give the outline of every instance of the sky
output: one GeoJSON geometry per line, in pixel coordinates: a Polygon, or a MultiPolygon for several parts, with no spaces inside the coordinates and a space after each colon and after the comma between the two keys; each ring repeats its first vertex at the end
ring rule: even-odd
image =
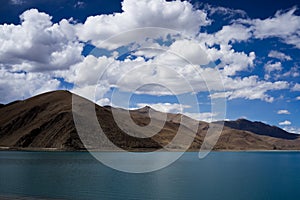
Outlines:
{"type": "Polygon", "coordinates": [[[61,89],[68,90],[94,101],[100,105],[109,105],[133,109],[148,105],[157,110],[176,113],[180,112],[197,119],[205,121],[225,120],[234,120],[240,118],[263,122],[280,127],[291,132],[300,133],[300,22],[299,1],[294,0],[278,1],[247,1],[209,0],[199,1],[131,0],[118,1],[58,0],[47,1],[21,0],[2,0],[0,10],[0,104],[31,97],[44,92],[61,89]]]}

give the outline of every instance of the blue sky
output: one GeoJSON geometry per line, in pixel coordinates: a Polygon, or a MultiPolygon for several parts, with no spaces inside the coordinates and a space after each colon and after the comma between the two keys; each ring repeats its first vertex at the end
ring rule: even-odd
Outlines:
{"type": "Polygon", "coordinates": [[[93,100],[102,105],[108,104],[128,108],[136,108],[149,105],[158,110],[170,112],[181,112],[198,119],[208,121],[212,120],[245,118],[278,126],[290,131],[300,133],[299,109],[300,101],[300,16],[298,1],[225,1],[168,1],[160,0],[140,1],[126,0],[122,2],[116,0],[108,1],[79,1],[55,0],[51,1],[15,0],[6,0],[0,10],[0,102],[4,103],[25,98],[47,91],[59,89],[67,89],[93,100]],[[223,107],[218,110],[220,102],[226,104],[226,116],[222,115],[223,107]],[[129,102],[125,99],[130,95],[129,102]]]}

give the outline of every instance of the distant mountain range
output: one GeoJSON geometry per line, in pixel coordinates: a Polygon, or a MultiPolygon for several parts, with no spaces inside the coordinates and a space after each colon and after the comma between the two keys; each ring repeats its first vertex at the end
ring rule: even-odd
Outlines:
{"type": "MultiPolygon", "coordinates": [[[[163,122],[162,116],[168,115],[162,129],[155,135],[151,135],[151,132],[146,132],[140,133],[138,128],[131,127],[126,116],[127,110],[106,106],[102,107],[94,104],[88,100],[76,95],[75,96],[82,105],[89,104],[94,106],[99,123],[107,138],[120,148],[130,151],[152,151],[160,149],[170,143],[175,137],[183,117],[185,122],[180,128],[186,135],[187,139],[192,133],[191,127],[197,126],[197,133],[189,147],[189,151],[198,151],[210,126],[216,126],[224,124],[222,132],[213,150],[300,150],[300,139],[299,135],[287,132],[275,126],[271,126],[260,122],[252,122],[245,119],[239,119],[235,121],[222,121],[210,123],[195,120],[181,114],[163,113],[148,107],[130,111],[131,117],[136,124],[140,126],[144,126],[150,123],[149,112],[152,118],[151,122],[154,128],[163,122]],[[126,134],[116,123],[113,113],[118,115],[119,121],[131,134],[126,134]],[[133,137],[136,134],[144,134],[144,138],[133,137]]],[[[7,149],[30,150],[68,150],[72,151],[89,149],[100,150],[108,150],[105,145],[93,138],[97,133],[87,127],[86,136],[96,142],[84,146],[79,136],[74,123],[74,116],[81,116],[84,111],[72,111],[72,93],[65,91],[55,91],[46,93],[21,101],[17,101],[4,105],[0,103],[0,149],[7,149]]],[[[174,143],[172,150],[177,151],[182,150],[185,138],[174,143]]]]}

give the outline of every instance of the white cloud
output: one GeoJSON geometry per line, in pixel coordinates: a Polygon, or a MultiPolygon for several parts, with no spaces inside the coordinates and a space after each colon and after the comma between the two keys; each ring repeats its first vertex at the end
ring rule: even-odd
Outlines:
{"type": "Polygon", "coordinates": [[[300,96],[299,96],[295,98],[297,99],[295,100],[300,100],[300,96]]]}
{"type": "Polygon", "coordinates": [[[288,126],[290,127],[284,127],[283,129],[288,132],[291,133],[300,134],[300,128],[292,127],[288,126]]]}
{"type": "MultiPolygon", "coordinates": [[[[237,72],[247,70],[249,66],[250,67],[253,67],[254,64],[255,54],[254,52],[250,52],[249,55],[248,55],[243,52],[236,52],[232,49],[229,51],[225,51],[225,52],[221,58],[221,64],[218,66],[223,67],[224,67],[224,70],[223,71],[225,75],[230,75],[228,76],[235,75],[237,72]]],[[[221,47],[221,51],[223,51],[222,49],[221,47]]]]}
{"type": "Polygon", "coordinates": [[[279,122],[279,125],[283,126],[284,125],[291,125],[292,123],[290,121],[286,120],[282,122],[279,122]]]}
{"type": "MultiPolygon", "coordinates": [[[[117,87],[122,91],[139,93],[156,95],[179,94],[193,91],[188,81],[203,81],[199,75],[195,74],[195,66],[190,65],[184,66],[162,66],[160,63],[156,63],[152,60],[145,61],[145,58],[138,57],[132,60],[126,59],[123,61],[116,60],[103,56],[99,58],[95,58],[94,56],[87,56],[82,62],[71,67],[70,71],[60,73],[67,81],[72,82],[80,88],[87,88],[87,86],[105,85],[104,89],[109,90],[110,87],[117,87]],[[143,87],[140,90],[136,91],[137,86],[143,87]],[[181,88],[177,86],[181,84],[181,88]],[[103,76],[100,74],[104,73],[103,76]]],[[[199,85],[196,89],[206,89],[205,83],[199,85]]]]}
{"type": "Polygon", "coordinates": [[[277,90],[287,89],[289,86],[288,82],[282,81],[271,82],[263,81],[259,80],[257,76],[249,76],[251,77],[238,78],[232,79],[228,78],[224,80],[223,79],[226,91],[224,92],[219,92],[213,93],[209,96],[212,98],[220,98],[225,96],[226,97],[230,100],[232,99],[241,98],[252,100],[257,99],[263,100],[267,102],[273,102],[274,98],[267,94],[268,91],[277,90]]]}
{"type": "Polygon", "coordinates": [[[268,57],[275,58],[279,59],[279,60],[283,61],[287,60],[288,61],[292,60],[292,58],[290,56],[278,51],[273,50],[269,52],[268,57]]]}
{"type": "Polygon", "coordinates": [[[297,83],[293,86],[292,91],[300,91],[300,84],[298,83],[297,83]]]}
{"type": "Polygon", "coordinates": [[[216,118],[215,117],[219,114],[208,112],[198,113],[194,113],[184,112],[183,114],[187,116],[196,120],[208,122],[216,121],[216,118]]]}
{"type": "Polygon", "coordinates": [[[208,64],[211,60],[212,59],[208,57],[210,56],[205,52],[205,49],[207,49],[198,42],[194,40],[178,40],[174,42],[173,42],[167,50],[168,52],[161,54],[159,59],[160,59],[159,63],[165,63],[169,65],[174,63],[174,65],[178,65],[179,63],[184,61],[183,65],[188,63],[187,62],[193,65],[204,65],[208,64]]]}
{"type": "Polygon", "coordinates": [[[249,52],[248,54],[242,51],[240,52],[236,51],[232,46],[232,44],[237,42],[246,41],[251,37],[250,29],[245,26],[238,24],[229,25],[223,26],[221,30],[213,34],[201,33],[197,36],[200,43],[204,43],[206,46],[206,48],[203,48],[208,55],[211,61],[215,61],[219,60],[222,62],[217,66],[222,70],[225,75],[232,76],[241,71],[246,71],[254,67],[254,61],[256,57],[255,52],[249,52]],[[214,46],[214,45],[220,46],[218,50],[214,46]]]}
{"type": "Polygon", "coordinates": [[[153,104],[145,103],[139,103],[136,105],[140,108],[147,106],[149,106],[154,109],[161,112],[170,113],[182,113],[185,108],[190,108],[190,106],[188,105],[184,105],[176,103],[157,103],[153,104]]]}
{"type": "Polygon", "coordinates": [[[31,9],[24,12],[20,17],[21,21],[21,25],[7,24],[0,25],[0,61],[4,66],[11,67],[15,70],[36,71],[45,71],[61,69],[65,69],[82,59],[81,52],[84,46],[78,42],[76,38],[73,26],[68,21],[64,19],[57,24],[53,24],[50,16],[35,9],[31,9]]]}
{"type": "Polygon", "coordinates": [[[253,76],[241,78],[237,77],[233,78],[220,74],[217,70],[210,68],[202,68],[198,66],[176,62],[180,64],[167,62],[171,66],[165,66],[160,63],[160,59],[168,57],[164,52],[163,56],[145,61],[144,58],[138,57],[132,60],[128,59],[120,61],[104,56],[97,58],[93,56],[87,56],[82,62],[71,67],[70,71],[61,75],[69,82],[74,82],[78,87],[75,92],[81,92],[81,95],[86,95],[91,92],[91,87],[95,87],[101,85],[102,91],[98,93],[103,95],[112,87],[117,87],[121,91],[132,92],[141,94],[162,95],[172,95],[181,94],[189,92],[199,92],[211,90],[214,93],[210,96],[213,98],[227,97],[229,99],[241,98],[250,99],[260,99],[265,101],[272,102],[274,98],[267,94],[268,91],[286,89],[290,86],[287,82],[281,81],[274,82],[260,81],[257,76],[253,76]],[[137,91],[135,91],[136,86],[144,86],[137,91]],[[88,92],[82,92],[87,88],[88,92]],[[100,76],[104,72],[104,76],[100,76]],[[225,89],[225,93],[221,92],[225,89]]]}
{"type": "MultiPolygon", "coordinates": [[[[197,34],[200,27],[210,24],[210,22],[207,18],[207,14],[203,11],[194,9],[192,5],[186,1],[174,1],[168,2],[164,0],[141,0],[137,1],[133,0],[126,0],[122,2],[122,12],[108,15],[89,16],[84,24],[77,24],[77,33],[80,39],[84,41],[91,41],[95,46],[101,47],[103,41],[117,34],[134,29],[148,27],[158,27],[176,30],[185,35],[193,36],[197,34]]],[[[139,39],[135,33],[134,35],[127,34],[126,37],[121,39],[124,41],[128,40],[128,37],[137,42],[139,39]]],[[[147,30],[146,29],[144,35],[148,35],[149,37],[153,36],[156,38],[163,35],[158,35],[159,32],[152,33],[147,30]]],[[[109,47],[113,47],[111,43],[109,47]]],[[[121,41],[115,41],[116,43],[121,41]]],[[[120,46],[118,45],[114,47],[120,46]]]]}
{"type": "Polygon", "coordinates": [[[266,73],[265,74],[264,78],[267,80],[271,78],[272,76],[277,79],[277,78],[281,76],[279,74],[278,72],[281,71],[283,68],[281,64],[281,62],[272,63],[271,61],[270,61],[266,63],[264,67],[266,73]],[[275,74],[273,72],[277,72],[278,73],[275,74]],[[272,75],[271,73],[272,73],[273,73],[272,75]]]}
{"type": "Polygon", "coordinates": [[[248,40],[251,36],[251,34],[250,29],[240,24],[233,24],[231,25],[227,25],[223,26],[221,30],[214,34],[215,40],[215,44],[222,43],[228,44],[230,42],[237,42],[244,41],[248,40]]]}
{"type": "Polygon", "coordinates": [[[262,20],[258,19],[254,20],[255,29],[254,32],[255,36],[259,38],[266,38],[272,36],[281,37],[285,37],[289,35],[292,35],[299,30],[300,25],[299,16],[294,15],[295,12],[297,8],[293,8],[287,12],[278,11],[273,18],[269,18],[262,20]]]}
{"type": "Polygon", "coordinates": [[[235,9],[227,8],[220,6],[213,6],[209,4],[204,4],[204,9],[208,11],[210,16],[211,15],[217,14],[220,15],[227,15],[229,17],[237,17],[235,16],[246,17],[247,15],[247,13],[243,10],[239,9],[235,9]]]}
{"type": "Polygon", "coordinates": [[[299,38],[300,30],[300,16],[294,14],[296,13],[297,7],[293,7],[293,8],[287,11],[288,12],[280,11],[276,12],[275,16],[267,19],[241,20],[239,21],[252,25],[253,33],[256,38],[263,39],[271,37],[277,37],[281,38],[283,42],[296,46],[298,48],[300,48],[300,36],[299,38]]]}
{"type": "Polygon", "coordinates": [[[20,100],[24,98],[28,98],[41,93],[58,89],[60,84],[59,81],[46,74],[42,73],[12,73],[0,67],[0,102],[7,103],[16,100],[20,100]]]}
{"type": "Polygon", "coordinates": [[[111,102],[109,98],[102,98],[97,101],[96,102],[98,105],[103,106],[107,105],[111,105],[111,102]]]}
{"type": "MultiPolygon", "coordinates": [[[[74,92],[93,100],[95,95],[100,97],[108,91],[110,87],[115,87],[123,91],[130,91],[138,85],[149,84],[137,92],[146,94],[159,95],[207,91],[207,84],[213,93],[210,97],[215,98],[225,96],[229,99],[241,98],[250,99],[259,99],[270,102],[275,99],[267,93],[272,90],[279,90],[289,88],[289,83],[282,81],[272,82],[262,81],[256,76],[242,77],[235,77],[238,72],[254,69],[255,53],[238,52],[232,47],[232,43],[250,40],[254,30],[255,37],[261,37],[257,32],[262,32],[258,27],[263,20],[253,20],[250,27],[241,24],[237,21],[225,26],[219,31],[213,34],[199,33],[200,27],[210,24],[206,11],[196,9],[188,2],[175,1],[169,2],[162,0],[141,1],[125,0],[122,4],[122,12],[109,15],[100,15],[88,17],[84,24],[70,22],[64,19],[54,25],[49,15],[33,9],[26,11],[21,16],[21,25],[0,25],[0,66],[10,70],[10,72],[25,71],[30,73],[43,71],[46,76],[40,80],[53,81],[51,75],[62,77],[67,81],[75,84],[74,92]],[[79,40],[90,41],[96,45],[101,46],[104,40],[123,31],[127,31],[136,28],[136,30],[114,40],[106,46],[110,50],[123,44],[123,39],[130,43],[143,40],[139,47],[151,47],[164,50],[147,52],[143,50],[136,52],[137,58],[127,58],[121,61],[107,56],[97,58],[93,56],[81,57],[82,45],[79,40]],[[191,38],[187,39],[176,35],[171,37],[172,42],[169,46],[156,43],[151,37],[165,36],[170,31],[166,29],[162,32],[149,29],[138,29],[144,27],[158,27],[175,29],[191,38]],[[221,61],[217,67],[221,73],[211,68],[200,67],[210,61],[221,61]],[[155,83],[166,86],[169,90],[153,84],[148,83],[155,83]],[[100,74],[105,71],[105,76],[100,78],[100,74]],[[218,44],[220,49],[213,47],[214,44],[218,44]],[[162,64],[168,67],[155,66],[162,64]]],[[[265,67],[267,73],[282,70],[278,63],[270,64],[265,67]]],[[[279,52],[271,51],[268,56],[289,60],[288,56],[279,52]]],[[[294,19],[294,13],[279,13],[273,18],[281,18],[284,14],[294,19]]],[[[235,11],[217,8],[213,12],[227,11],[234,13],[235,11]]],[[[101,98],[96,98],[102,104],[105,100],[101,98]]],[[[130,50],[137,46],[133,45],[128,49],[130,50]]],[[[270,23],[267,19],[263,23],[270,23]]]]}
{"type": "Polygon", "coordinates": [[[291,113],[287,110],[280,110],[276,113],[279,114],[289,114],[291,113]]]}
{"type": "Polygon", "coordinates": [[[268,62],[264,67],[264,68],[267,73],[270,73],[274,71],[280,71],[282,70],[282,66],[281,62],[272,63],[268,62]]]}
{"type": "Polygon", "coordinates": [[[104,102],[103,97],[106,92],[110,89],[109,86],[110,85],[106,85],[102,84],[101,86],[93,85],[83,85],[76,87],[74,87],[71,91],[76,94],[83,97],[88,99],[91,101],[96,102],[94,103],[99,103],[100,106],[102,102],[103,104],[104,102]]]}
{"type": "MultiPolygon", "coordinates": [[[[282,66],[281,62],[271,63],[270,61],[268,62],[264,65],[264,68],[266,73],[264,77],[266,80],[270,78],[271,78],[271,74],[272,72],[281,71],[283,69],[282,66]]],[[[275,74],[275,77],[278,77],[278,74],[275,74]]]]}
{"type": "MultiPolygon", "coordinates": [[[[93,85],[97,84],[97,81],[102,77],[100,77],[106,68],[107,69],[112,62],[118,63],[118,61],[116,61],[112,58],[109,58],[105,56],[100,56],[102,57],[97,58],[91,55],[89,55],[85,57],[83,61],[70,67],[70,71],[61,72],[60,75],[65,77],[67,81],[75,83],[77,85],[83,86],[84,85],[93,85]]],[[[123,72],[120,72],[117,68],[116,71],[111,70],[110,72],[120,75],[123,72]]]]}
{"type": "Polygon", "coordinates": [[[288,76],[295,78],[295,77],[299,77],[300,75],[298,68],[300,67],[297,66],[292,67],[289,71],[288,71],[283,74],[282,75],[282,76],[286,77],[290,77],[288,76]]]}
{"type": "MultiPolygon", "coordinates": [[[[180,67],[173,69],[169,67],[162,67],[156,64],[151,60],[146,61],[140,57],[132,60],[126,59],[123,61],[116,60],[104,56],[97,58],[90,55],[85,58],[81,63],[72,66],[69,71],[59,72],[57,74],[64,77],[66,81],[75,83],[75,87],[73,91],[80,95],[92,100],[94,99],[95,89],[96,87],[98,90],[96,100],[103,95],[112,87],[117,87],[121,91],[143,94],[161,95],[178,94],[191,91],[190,85],[186,82],[187,80],[181,77],[179,72],[175,70],[180,67]],[[137,91],[137,86],[142,87],[137,91]],[[182,87],[177,87],[179,83],[182,87]]],[[[193,75],[195,74],[188,73],[188,75],[193,75]]]]}

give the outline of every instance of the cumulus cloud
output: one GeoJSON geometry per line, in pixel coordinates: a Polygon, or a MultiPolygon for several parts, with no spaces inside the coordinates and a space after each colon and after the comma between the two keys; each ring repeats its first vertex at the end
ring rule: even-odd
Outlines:
{"type": "Polygon", "coordinates": [[[61,88],[59,80],[55,78],[55,73],[59,70],[68,70],[70,66],[82,61],[83,56],[81,54],[83,46],[77,39],[73,25],[69,21],[64,19],[57,23],[52,23],[52,17],[45,13],[40,12],[36,9],[30,9],[20,15],[21,22],[17,25],[13,24],[4,24],[0,25],[0,74],[1,80],[0,89],[1,93],[0,102],[7,102],[18,99],[26,98],[44,92],[61,88]]]}
{"type": "Polygon", "coordinates": [[[178,65],[181,61],[185,62],[183,64],[189,63],[195,65],[205,65],[209,63],[212,59],[209,56],[205,51],[206,48],[203,45],[202,48],[200,43],[194,40],[178,40],[173,43],[170,46],[167,50],[168,51],[167,53],[163,53],[158,59],[160,59],[159,63],[164,63],[169,65],[171,64],[178,65]]]}
{"type": "Polygon", "coordinates": [[[292,59],[290,56],[278,51],[273,50],[269,52],[268,57],[272,58],[276,58],[282,61],[288,60],[287,61],[293,60],[292,59]]]}
{"type": "Polygon", "coordinates": [[[236,23],[231,24],[223,26],[222,29],[212,34],[203,33],[199,33],[197,37],[200,43],[204,43],[207,47],[205,50],[212,60],[215,61],[219,60],[222,62],[217,66],[223,70],[224,75],[232,76],[241,71],[246,71],[254,67],[254,61],[256,56],[254,51],[247,53],[241,51],[237,51],[233,48],[232,44],[243,41],[247,41],[251,38],[252,34],[250,28],[243,25],[236,23]],[[215,45],[220,47],[215,49],[215,45]]]}
{"type": "Polygon", "coordinates": [[[81,53],[83,45],[77,42],[73,26],[67,20],[63,19],[57,24],[53,24],[51,21],[51,16],[35,9],[31,9],[24,12],[20,17],[21,21],[21,25],[7,24],[0,25],[0,61],[4,66],[13,68],[15,70],[38,71],[45,71],[61,69],[65,69],[74,64],[82,59],[81,53]]]}
{"type": "Polygon", "coordinates": [[[224,43],[228,44],[230,42],[239,42],[248,40],[251,36],[250,28],[247,28],[247,27],[240,24],[234,24],[230,25],[227,25],[223,26],[221,30],[214,34],[216,44],[224,43]]]}
{"type": "Polygon", "coordinates": [[[295,98],[297,99],[295,100],[300,100],[300,96],[299,96],[295,98]]]}
{"type": "MultiPolygon", "coordinates": [[[[60,75],[65,77],[65,78],[68,82],[72,82],[76,84],[81,86],[86,85],[92,85],[97,83],[97,81],[102,77],[100,77],[104,70],[108,68],[111,63],[119,63],[119,61],[115,61],[113,58],[104,56],[97,58],[95,56],[89,55],[87,56],[86,56],[82,62],[76,64],[71,66],[70,70],[59,73],[60,75]]],[[[115,74],[116,74],[120,75],[122,72],[116,69],[115,74]]],[[[108,69],[113,73],[114,69],[108,69]]],[[[116,67],[114,66],[116,65],[112,66],[110,67],[116,67]]]]}
{"type": "MultiPolygon", "coordinates": [[[[173,88],[172,93],[154,85],[144,87],[139,93],[156,95],[177,94],[189,92],[199,92],[208,90],[207,83],[211,84],[209,88],[216,92],[211,97],[213,98],[228,97],[228,99],[243,98],[248,99],[260,99],[266,101],[271,102],[275,99],[266,93],[272,90],[279,90],[288,88],[289,84],[283,81],[272,82],[260,81],[257,76],[253,76],[241,78],[237,77],[231,78],[228,76],[234,76],[238,72],[253,69],[256,56],[254,52],[247,53],[235,51],[230,44],[235,42],[246,41],[251,37],[252,29],[247,26],[236,23],[226,26],[214,34],[201,34],[193,39],[187,39],[177,38],[168,46],[163,46],[155,44],[151,40],[149,47],[160,48],[164,48],[165,51],[158,51],[152,50],[150,53],[143,50],[135,53],[137,58],[121,61],[106,57],[98,58],[99,59],[88,57],[82,62],[72,67],[72,74],[65,78],[70,81],[74,81],[80,84],[95,85],[101,70],[111,62],[104,78],[106,84],[110,87],[116,87],[124,91],[130,91],[137,85],[143,85],[149,83],[156,83],[169,86],[173,88]],[[219,59],[221,62],[217,66],[223,74],[221,78],[216,81],[216,78],[221,76],[210,69],[201,68],[201,65],[206,64],[210,61],[215,61],[219,59]],[[182,81],[177,78],[181,76],[193,86],[194,91],[185,86],[177,87],[182,81]],[[171,66],[171,68],[153,67],[156,63],[171,66]],[[224,88],[217,84],[217,81],[224,81],[224,88]],[[119,78],[126,76],[125,80],[120,85],[119,78]],[[220,44],[220,50],[212,47],[215,44],[220,44]],[[134,70],[138,66],[143,66],[142,70],[134,70]],[[191,63],[182,62],[183,58],[187,60],[191,63]],[[200,74],[195,73],[195,66],[200,73],[200,74]],[[151,59],[145,61],[144,56],[151,59]],[[88,67],[90,70],[85,72],[88,67]],[[135,75],[127,75],[131,73],[135,75]],[[87,67],[92,64],[93,66],[87,67]],[[222,91],[225,88],[225,92],[222,91]]],[[[201,20],[193,23],[198,27],[196,31],[191,31],[188,24],[181,27],[194,34],[199,32],[199,27],[209,23],[205,14],[194,11],[188,2],[167,2],[167,4],[171,3],[175,6],[170,8],[165,17],[160,15],[160,10],[157,5],[164,7],[166,2],[162,1],[152,2],[142,2],[125,1],[123,4],[123,12],[112,15],[101,15],[88,18],[84,24],[77,26],[77,33],[82,40],[90,40],[96,44],[100,45],[104,38],[119,31],[121,26],[116,25],[132,17],[132,11],[131,6],[136,4],[136,9],[138,14],[145,9],[145,5],[152,5],[151,9],[147,9],[146,13],[148,17],[156,14],[154,20],[150,20],[153,26],[162,26],[166,28],[164,20],[168,17],[170,13],[177,13],[175,7],[186,6],[187,11],[187,16],[198,15],[202,14],[201,20]],[[156,20],[157,16],[161,20],[156,20]]],[[[144,16],[139,19],[134,19],[129,23],[125,23],[122,30],[139,27],[146,24],[140,22],[147,18],[144,16]]],[[[274,71],[275,66],[265,67],[268,72],[274,71]]],[[[136,38],[129,37],[129,41],[133,42],[136,38]]],[[[173,24],[172,20],[169,20],[169,24],[173,24]]]]}
{"type": "MultiPolygon", "coordinates": [[[[207,14],[208,10],[195,9],[192,4],[186,1],[166,1],[162,0],[146,1],[125,0],[122,4],[122,12],[106,15],[89,16],[84,23],[78,23],[63,19],[58,23],[53,23],[50,16],[35,9],[25,11],[20,17],[21,23],[17,25],[11,24],[0,25],[0,66],[7,73],[18,75],[26,72],[24,76],[39,76],[40,71],[45,75],[40,80],[47,82],[53,83],[53,88],[57,88],[59,82],[52,76],[61,77],[76,86],[72,91],[94,101],[95,94],[100,97],[95,100],[102,104],[108,100],[101,97],[112,87],[128,92],[134,90],[137,85],[146,85],[136,93],[157,95],[178,94],[192,92],[213,91],[212,98],[219,98],[225,96],[229,99],[241,98],[250,99],[259,99],[270,102],[275,99],[267,93],[271,91],[285,89],[289,87],[288,83],[284,81],[273,82],[260,80],[257,76],[240,77],[236,76],[239,72],[254,70],[256,57],[255,52],[236,51],[231,44],[243,41],[248,41],[253,35],[258,38],[273,37],[287,38],[287,32],[275,35],[263,35],[262,23],[278,23],[288,18],[293,20],[292,24],[293,28],[295,19],[298,19],[293,10],[286,12],[278,12],[274,17],[263,20],[244,20],[244,22],[234,21],[215,33],[199,33],[201,27],[209,25],[211,21],[207,14]],[[128,51],[138,48],[151,47],[152,51],[139,50],[124,59],[116,60],[117,53],[96,58],[90,55],[85,57],[81,55],[83,47],[82,42],[90,42],[96,46],[111,50],[125,44],[129,46],[128,51]],[[125,31],[126,34],[115,37],[103,46],[103,41],[112,36],[125,31]],[[202,66],[216,61],[220,62],[214,67],[208,67],[202,66]],[[142,27],[161,27],[157,30],[142,27]],[[152,38],[163,40],[159,43],[152,38]],[[179,36],[178,32],[188,37],[179,36]],[[137,44],[131,44],[139,41],[144,41],[137,44]],[[158,85],[165,85],[167,89],[158,85]],[[168,29],[177,30],[173,32],[168,29]],[[100,76],[104,72],[104,76],[100,76]]],[[[211,8],[210,13],[227,12],[231,14],[245,15],[241,12],[220,7],[215,9],[211,8]]],[[[289,60],[288,56],[280,52],[271,51],[268,56],[283,60],[289,60]]],[[[280,70],[279,62],[270,64],[265,66],[266,72],[269,73],[280,70]]],[[[33,79],[39,85],[39,80],[33,79]]],[[[291,32],[299,29],[295,28],[291,32]]]]}
{"type": "Polygon", "coordinates": [[[282,67],[281,62],[272,63],[268,62],[264,67],[265,71],[268,73],[270,73],[274,71],[278,71],[282,70],[282,67]]]}
{"type": "MultiPolygon", "coordinates": [[[[150,59],[146,59],[142,57],[146,51],[138,51],[135,58],[127,58],[124,60],[116,60],[112,57],[108,57],[104,56],[97,58],[91,55],[87,56],[82,62],[71,67],[71,70],[63,77],[68,81],[82,86],[81,91],[89,85],[96,87],[98,79],[107,87],[103,87],[102,95],[112,87],[117,87],[122,91],[133,92],[141,94],[162,95],[169,95],[180,94],[190,92],[201,92],[210,90],[214,93],[210,97],[215,98],[227,97],[229,99],[241,98],[250,99],[260,99],[266,101],[271,102],[275,99],[267,94],[269,91],[286,89],[290,86],[286,81],[269,82],[259,80],[259,76],[251,76],[242,78],[236,77],[228,77],[239,71],[242,71],[253,65],[255,56],[254,52],[247,54],[233,51],[229,45],[222,46],[218,53],[211,51],[202,43],[195,40],[180,39],[173,42],[169,47],[165,46],[163,51],[150,52],[154,57],[150,59]],[[202,67],[201,64],[206,64],[208,61],[216,59],[217,56],[221,61],[217,68],[225,65],[224,69],[220,71],[213,68],[202,67]],[[149,84],[138,91],[134,91],[136,86],[143,86],[149,84]],[[159,87],[156,85],[162,85],[168,88],[159,87]],[[106,75],[100,77],[103,72],[106,75]]],[[[162,46],[156,46],[157,49],[162,46]]]]}
{"type": "Polygon", "coordinates": [[[277,114],[289,114],[291,113],[287,110],[278,110],[277,114]]]}
{"type": "MultiPolygon", "coordinates": [[[[148,27],[160,27],[166,29],[173,29],[185,35],[194,36],[199,32],[200,27],[210,24],[210,20],[207,19],[207,14],[203,11],[194,9],[192,5],[186,1],[176,1],[168,2],[164,0],[151,1],[143,0],[139,1],[131,0],[126,0],[122,2],[122,12],[108,15],[100,15],[88,17],[84,24],[78,24],[77,29],[77,33],[80,39],[84,41],[89,41],[100,48],[103,41],[117,34],[134,29],[148,27]]],[[[138,39],[135,35],[131,35],[128,33],[127,37],[131,37],[137,41],[138,39]]],[[[146,31],[149,37],[153,36],[150,32],[146,31]]],[[[157,37],[157,32],[153,35],[157,37]]],[[[124,38],[122,38],[123,42],[124,38]]]]}
{"type": "MultiPolygon", "coordinates": [[[[135,59],[125,59],[124,61],[116,60],[104,56],[99,58],[96,58],[92,56],[87,56],[83,62],[72,67],[71,68],[70,73],[62,73],[67,81],[73,82],[80,88],[91,88],[87,86],[100,86],[103,88],[103,92],[108,91],[111,87],[115,87],[122,91],[142,94],[161,95],[171,95],[189,92],[193,92],[192,88],[189,82],[189,77],[184,76],[195,76],[194,66],[190,66],[184,67],[180,66],[174,67],[160,65],[152,60],[146,61],[143,57],[138,57],[135,59]],[[184,74],[180,71],[185,71],[185,74],[184,74]],[[141,87],[138,91],[137,87],[141,87]],[[179,84],[182,87],[178,87],[179,84]]],[[[200,87],[206,88],[205,83],[200,87]]]]}
{"type": "Polygon", "coordinates": [[[276,90],[288,89],[290,87],[289,86],[288,82],[284,81],[278,81],[274,82],[262,81],[256,76],[251,76],[249,77],[248,77],[232,79],[229,78],[225,79],[224,84],[227,91],[225,92],[219,92],[213,93],[209,96],[212,98],[221,98],[225,96],[230,100],[231,99],[242,98],[251,100],[258,99],[263,100],[267,102],[273,102],[274,98],[266,93],[269,91],[276,90]]]}
{"type": "Polygon", "coordinates": [[[265,79],[269,79],[271,77],[271,73],[273,72],[280,71],[283,69],[282,66],[281,62],[277,62],[273,63],[269,61],[270,62],[267,62],[264,66],[265,71],[266,73],[264,77],[265,79]]]}
{"type": "Polygon", "coordinates": [[[140,56],[135,59],[115,60],[113,58],[104,56],[97,58],[93,56],[87,56],[82,63],[72,66],[70,71],[63,77],[70,82],[74,82],[76,86],[80,86],[73,91],[80,92],[82,96],[94,91],[92,88],[100,88],[98,93],[104,95],[111,87],[115,87],[122,91],[131,92],[140,94],[163,95],[175,95],[190,92],[201,92],[209,90],[214,93],[210,96],[213,98],[222,98],[226,97],[229,99],[241,98],[250,99],[260,99],[266,101],[271,102],[275,99],[266,93],[270,91],[275,90],[280,90],[289,88],[289,84],[284,81],[269,82],[259,80],[259,76],[253,76],[241,78],[237,77],[234,78],[223,75],[215,69],[209,68],[202,68],[188,64],[182,65],[161,66],[159,62],[155,62],[155,59],[146,60],[140,56]],[[136,90],[137,85],[141,87],[139,90],[136,90]],[[87,92],[82,91],[87,90],[87,92]]]}
{"type": "Polygon", "coordinates": [[[20,100],[24,98],[28,98],[35,95],[45,92],[55,90],[59,88],[60,82],[48,75],[43,73],[27,73],[23,72],[17,73],[12,73],[2,68],[0,71],[0,102],[6,103],[10,102],[14,100],[20,100]]]}
{"type": "Polygon", "coordinates": [[[286,120],[285,121],[279,122],[279,125],[283,126],[284,125],[291,125],[292,123],[290,121],[286,120]]]}
{"type": "MultiPolygon", "coordinates": [[[[241,13],[241,18],[233,20],[231,25],[227,25],[223,26],[222,30],[218,31],[215,35],[216,38],[219,38],[219,41],[230,41],[234,42],[243,41],[253,38],[264,39],[274,37],[281,39],[282,42],[292,45],[300,49],[300,16],[296,15],[297,7],[294,7],[286,11],[278,10],[274,16],[264,19],[249,19],[251,18],[243,19],[242,12],[241,13]]],[[[268,56],[282,60],[291,60],[291,57],[281,52],[275,51],[271,51],[268,56]]],[[[225,14],[229,11],[230,13],[230,9],[226,8],[214,8],[209,5],[209,9],[207,9],[209,13],[222,12],[225,14]]],[[[209,41],[210,44],[213,41],[209,41]]],[[[212,37],[210,35],[210,40],[212,37]]]]}
{"type": "Polygon", "coordinates": [[[237,72],[246,70],[250,67],[253,67],[254,65],[254,61],[255,57],[256,57],[254,52],[250,52],[249,55],[248,55],[243,52],[235,52],[235,50],[231,49],[227,49],[229,48],[228,46],[224,46],[224,48],[221,44],[221,50],[220,50],[222,54],[221,59],[220,57],[221,62],[218,66],[223,68],[223,73],[230,76],[235,75],[237,72]]]}

